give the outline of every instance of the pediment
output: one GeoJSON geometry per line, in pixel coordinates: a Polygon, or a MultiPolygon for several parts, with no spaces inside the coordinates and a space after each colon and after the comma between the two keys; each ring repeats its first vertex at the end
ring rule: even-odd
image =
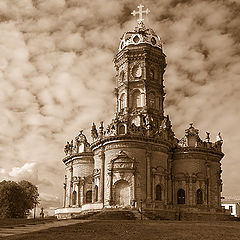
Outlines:
{"type": "Polygon", "coordinates": [[[129,157],[124,151],[121,151],[117,154],[116,159],[115,157],[112,161],[112,163],[121,163],[119,162],[126,163],[124,162],[128,163],[132,163],[135,162],[134,158],[129,157]]]}
{"type": "Polygon", "coordinates": [[[115,169],[133,169],[134,167],[135,159],[128,156],[124,151],[120,151],[117,155],[116,158],[115,158],[111,161],[112,165],[112,168],[115,169]]]}

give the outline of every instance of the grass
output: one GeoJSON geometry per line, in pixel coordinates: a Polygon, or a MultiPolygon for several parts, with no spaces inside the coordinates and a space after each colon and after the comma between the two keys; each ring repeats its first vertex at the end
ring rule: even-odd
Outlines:
{"type": "Polygon", "coordinates": [[[135,240],[190,240],[240,240],[240,222],[193,222],[179,221],[181,222],[173,221],[149,221],[119,220],[95,220],[91,222],[85,222],[67,226],[65,227],[52,228],[36,232],[6,237],[3,239],[9,240],[13,240],[17,239],[22,240],[66,240],[74,240],[79,239],[83,240],[88,239],[95,240],[93,239],[102,240],[114,239],[135,240]]]}
{"type": "Polygon", "coordinates": [[[34,219],[16,218],[12,218],[10,219],[0,219],[0,228],[12,228],[18,226],[18,227],[21,226],[29,225],[44,224],[50,222],[58,220],[55,218],[47,218],[43,219],[39,218],[34,219]]]}

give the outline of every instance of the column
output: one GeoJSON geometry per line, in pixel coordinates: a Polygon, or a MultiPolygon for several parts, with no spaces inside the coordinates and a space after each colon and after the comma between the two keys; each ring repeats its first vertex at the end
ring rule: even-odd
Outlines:
{"type": "Polygon", "coordinates": [[[210,181],[211,177],[210,179],[210,165],[211,164],[207,163],[207,205],[210,206],[211,204],[211,194],[210,181]]]}
{"type": "Polygon", "coordinates": [[[86,203],[86,199],[85,186],[85,180],[83,177],[81,187],[82,190],[81,191],[82,199],[81,197],[82,201],[81,203],[82,205],[86,203]]]}
{"type": "Polygon", "coordinates": [[[190,205],[190,201],[189,190],[189,180],[190,180],[188,176],[185,182],[186,189],[185,187],[186,190],[185,193],[185,205],[190,205]]]}
{"type": "Polygon", "coordinates": [[[156,196],[155,189],[156,188],[155,183],[155,173],[152,178],[152,200],[155,201],[156,200],[156,196]]]}
{"type": "Polygon", "coordinates": [[[193,181],[192,177],[190,177],[189,182],[189,205],[192,206],[193,204],[193,182],[191,181],[193,181]]]}
{"type": "Polygon", "coordinates": [[[119,106],[119,101],[120,101],[118,97],[119,97],[118,90],[119,89],[115,88],[115,93],[114,91],[115,95],[116,99],[117,99],[116,104],[116,113],[118,113],[120,111],[119,106]]]}
{"type": "Polygon", "coordinates": [[[167,202],[168,194],[168,175],[165,175],[164,178],[164,188],[161,190],[164,191],[164,199],[163,200],[165,201],[163,201],[166,206],[167,204],[168,200],[167,202]]]}
{"type": "Polygon", "coordinates": [[[72,206],[72,196],[73,182],[73,164],[71,161],[70,171],[70,175],[69,190],[69,207],[72,206]]]}
{"type": "Polygon", "coordinates": [[[67,202],[67,175],[65,175],[64,184],[64,189],[63,204],[64,209],[65,208],[67,204],[66,200],[67,202]]]}
{"type": "Polygon", "coordinates": [[[111,169],[109,173],[109,179],[110,177],[109,181],[110,179],[109,184],[110,182],[109,189],[109,205],[111,206],[113,203],[113,195],[112,191],[113,179],[113,169],[111,169]]]}
{"type": "Polygon", "coordinates": [[[77,185],[77,203],[78,207],[81,207],[81,192],[80,194],[81,188],[81,181],[79,178],[77,185]]]}
{"type": "Polygon", "coordinates": [[[70,182],[69,185],[70,183],[69,188],[69,207],[73,206],[72,205],[72,195],[73,183],[71,180],[70,182]]]}
{"type": "Polygon", "coordinates": [[[133,172],[132,179],[132,203],[134,203],[133,207],[135,207],[136,203],[136,184],[135,181],[136,183],[136,178],[135,174],[137,173],[133,172]]]}
{"type": "Polygon", "coordinates": [[[96,183],[95,182],[95,176],[93,177],[92,186],[92,203],[96,202],[96,198],[95,187],[96,183]]]}
{"type": "Polygon", "coordinates": [[[64,191],[63,204],[63,208],[67,207],[66,206],[66,183],[64,183],[64,191]]]}
{"type": "Polygon", "coordinates": [[[151,202],[151,153],[149,152],[146,153],[146,157],[147,167],[146,165],[147,175],[146,173],[147,177],[147,202],[151,202]]]}
{"type": "Polygon", "coordinates": [[[100,157],[101,161],[101,166],[100,181],[100,199],[103,204],[104,202],[104,180],[105,164],[105,156],[104,149],[101,149],[100,157]]]}

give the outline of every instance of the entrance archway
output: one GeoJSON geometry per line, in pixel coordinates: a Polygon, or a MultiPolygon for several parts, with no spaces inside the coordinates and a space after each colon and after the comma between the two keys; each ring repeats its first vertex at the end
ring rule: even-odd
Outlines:
{"type": "Polygon", "coordinates": [[[115,188],[115,192],[114,196],[115,200],[115,204],[119,206],[129,206],[130,204],[130,186],[128,182],[124,180],[119,180],[121,181],[116,182],[114,186],[115,188]]]}

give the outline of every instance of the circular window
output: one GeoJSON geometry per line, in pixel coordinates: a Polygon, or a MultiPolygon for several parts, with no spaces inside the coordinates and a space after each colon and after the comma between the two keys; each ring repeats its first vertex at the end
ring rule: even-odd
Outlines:
{"type": "Polygon", "coordinates": [[[153,36],[151,39],[152,46],[153,45],[157,44],[156,43],[156,40],[153,36]]]}
{"type": "Polygon", "coordinates": [[[133,39],[134,43],[138,43],[140,39],[137,35],[136,36],[135,35],[133,39]]]}

